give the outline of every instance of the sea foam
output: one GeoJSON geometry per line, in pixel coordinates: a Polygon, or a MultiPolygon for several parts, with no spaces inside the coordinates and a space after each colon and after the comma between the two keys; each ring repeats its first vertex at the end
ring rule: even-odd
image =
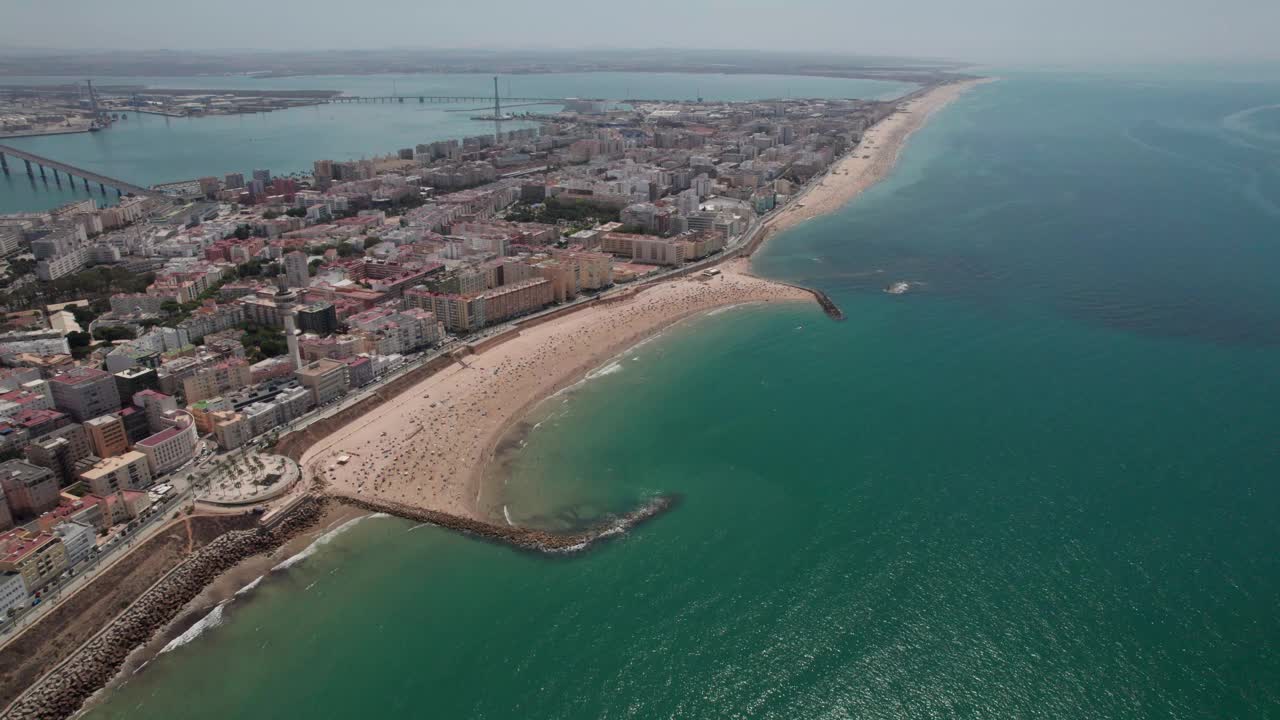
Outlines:
{"type": "Polygon", "coordinates": [[[206,615],[181,634],[174,638],[161,649],[160,654],[169,652],[193,641],[205,632],[222,624],[224,607],[227,601],[223,601],[217,605],[206,615]]]}
{"type": "Polygon", "coordinates": [[[358,517],[347,521],[335,528],[324,533],[300,552],[283,561],[272,568],[272,572],[288,569],[310,557],[322,547],[363,520],[377,518],[386,518],[391,516],[385,513],[375,513],[371,515],[358,517]]]}

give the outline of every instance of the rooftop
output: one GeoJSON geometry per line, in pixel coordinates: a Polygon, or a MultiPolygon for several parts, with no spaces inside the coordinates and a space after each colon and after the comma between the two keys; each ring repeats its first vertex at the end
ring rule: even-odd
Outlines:
{"type": "Polygon", "coordinates": [[[180,434],[184,428],[174,427],[170,427],[141,440],[136,443],[136,446],[148,447],[149,448],[158,446],[170,439],[180,434]]]}
{"type": "Polygon", "coordinates": [[[113,473],[121,468],[125,468],[132,464],[146,461],[146,456],[142,453],[135,451],[130,451],[119,456],[102,459],[91,468],[81,473],[81,477],[89,480],[113,473]]]}
{"type": "Polygon", "coordinates": [[[106,378],[110,379],[112,376],[107,372],[93,368],[85,367],[77,367],[66,371],[49,379],[50,383],[57,383],[65,385],[78,385],[86,383],[98,381],[106,378]]]}
{"type": "Polygon", "coordinates": [[[18,563],[50,544],[58,540],[55,536],[47,532],[34,533],[18,528],[0,535],[0,562],[12,564],[18,563]]]}

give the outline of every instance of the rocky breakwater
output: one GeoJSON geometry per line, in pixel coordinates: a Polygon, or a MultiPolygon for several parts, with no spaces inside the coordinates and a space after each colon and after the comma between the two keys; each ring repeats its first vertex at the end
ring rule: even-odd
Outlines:
{"type": "Polygon", "coordinates": [[[61,720],[74,714],[92,694],[107,684],[118,671],[128,655],[176,617],[180,611],[219,575],[247,557],[276,549],[291,537],[315,524],[324,512],[325,497],[313,496],[302,501],[272,528],[231,531],[215,539],[160,580],[111,622],[105,630],[89,641],[68,659],[40,680],[9,707],[2,717],[15,720],[61,720]]]}
{"type": "Polygon", "coordinates": [[[488,541],[506,545],[522,550],[550,554],[561,554],[582,552],[603,540],[621,535],[671,509],[678,501],[678,496],[670,495],[660,496],[625,514],[608,517],[587,530],[561,533],[552,531],[503,525],[397,503],[340,495],[334,495],[335,500],[370,511],[386,513],[418,522],[423,522],[460,532],[488,541]]]}
{"type": "Polygon", "coordinates": [[[844,320],[845,316],[843,312],[835,302],[824,292],[820,290],[810,289],[805,288],[812,293],[824,312],[831,318],[835,320],[844,320]]]}

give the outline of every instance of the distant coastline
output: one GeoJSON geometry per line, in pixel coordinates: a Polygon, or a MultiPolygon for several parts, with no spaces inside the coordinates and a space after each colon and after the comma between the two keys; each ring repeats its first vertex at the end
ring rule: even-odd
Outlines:
{"type": "Polygon", "coordinates": [[[896,111],[868,130],[859,145],[834,164],[824,175],[816,178],[779,213],[767,221],[762,244],[775,235],[813,218],[835,212],[887,177],[895,168],[901,152],[912,134],[926,125],[933,115],[976,86],[994,81],[994,78],[974,78],[922,90],[905,96],[896,111]]]}

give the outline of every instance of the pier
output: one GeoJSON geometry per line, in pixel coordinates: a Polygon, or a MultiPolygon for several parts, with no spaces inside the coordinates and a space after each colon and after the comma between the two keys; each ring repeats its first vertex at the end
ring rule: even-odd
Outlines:
{"type": "Polygon", "coordinates": [[[25,166],[25,174],[34,180],[37,170],[42,180],[47,184],[49,180],[45,170],[51,170],[55,183],[61,188],[62,182],[59,171],[67,176],[67,182],[73,184],[77,178],[81,181],[86,192],[91,191],[90,184],[96,183],[101,194],[105,195],[108,187],[116,189],[116,195],[130,194],[145,197],[162,197],[159,193],[144,187],[77,167],[18,149],[11,146],[0,144],[0,171],[7,175],[11,174],[10,157],[22,160],[25,166]]]}

